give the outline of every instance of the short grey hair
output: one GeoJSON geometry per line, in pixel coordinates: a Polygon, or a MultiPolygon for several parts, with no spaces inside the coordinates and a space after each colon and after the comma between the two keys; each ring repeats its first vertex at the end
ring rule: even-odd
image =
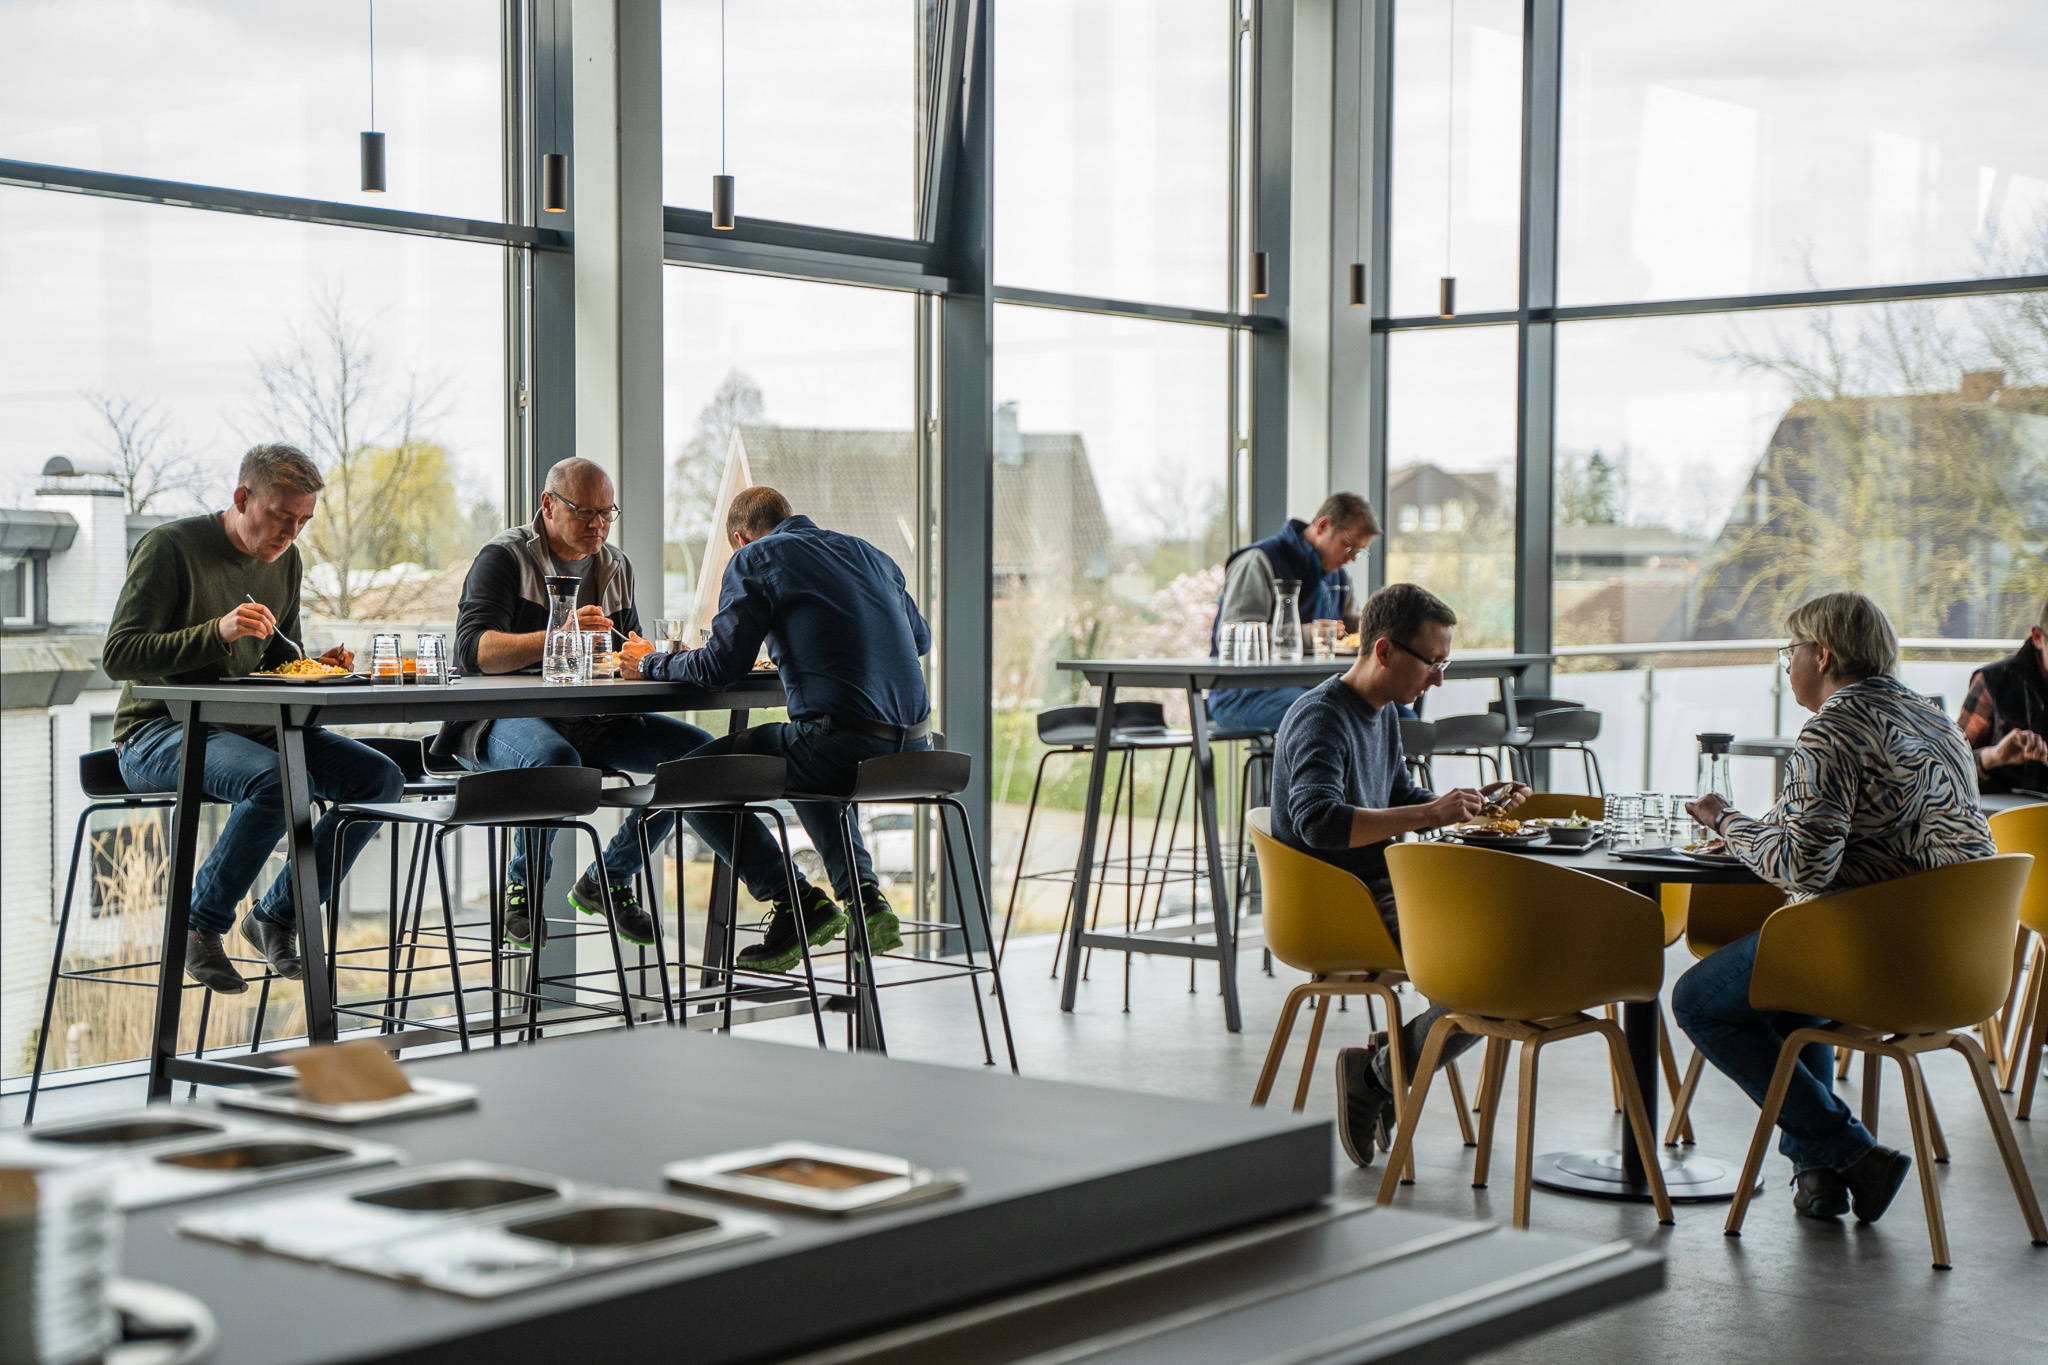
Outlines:
{"type": "Polygon", "coordinates": [[[246,487],[253,493],[281,486],[302,494],[318,494],[324,487],[324,479],[310,458],[294,446],[282,442],[254,446],[244,455],[237,478],[238,486],[246,487]]]}
{"type": "Polygon", "coordinates": [[[1312,522],[1328,518],[1334,527],[1360,535],[1377,536],[1381,533],[1381,526],[1369,502],[1355,493],[1339,491],[1331,494],[1319,507],[1312,522]]]}
{"type": "Polygon", "coordinates": [[[1785,625],[1795,641],[1811,642],[1831,655],[1828,677],[1852,681],[1896,673],[1899,651],[1896,634],[1882,610],[1867,595],[1843,590],[1814,598],[1794,609],[1785,625]]]}

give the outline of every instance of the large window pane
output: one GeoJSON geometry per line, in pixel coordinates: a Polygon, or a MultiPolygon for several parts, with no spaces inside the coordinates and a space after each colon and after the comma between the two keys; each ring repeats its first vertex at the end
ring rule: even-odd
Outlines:
{"type": "Polygon", "coordinates": [[[366,6],[351,4],[254,4],[232,0],[165,0],[145,5],[109,0],[15,0],[0,6],[0,157],[282,194],[496,220],[502,217],[499,0],[410,0],[376,9],[375,128],[387,134],[387,194],[361,192],[358,133],[371,127],[371,53],[366,6]]]}
{"type": "MultiPolygon", "coordinates": [[[[1092,702],[1093,692],[1053,665],[1062,657],[1205,655],[1228,547],[1225,514],[1227,333],[1221,330],[1012,307],[997,310],[995,367],[996,419],[994,662],[995,749],[993,862],[999,902],[1008,898],[1033,779],[1045,750],[1036,740],[1035,716],[1046,707],[1092,702]]],[[[1055,759],[1047,774],[1032,832],[1029,870],[1074,865],[1086,765],[1055,759]]],[[[1050,930],[1059,922],[1062,886],[1038,880],[1020,887],[1017,931],[1050,930]]],[[[1138,803],[1149,811],[1159,801],[1154,764],[1141,765],[1138,803]]],[[[1159,694],[1173,717],[1184,723],[1185,697],[1159,694]]],[[[1167,892],[1185,905],[1184,881],[1167,892]]],[[[1141,691],[1119,693],[1124,700],[1154,696],[1141,691]]]]}
{"type": "Polygon", "coordinates": [[[995,13],[996,214],[994,248],[997,276],[1005,285],[1221,309],[1227,305],[1230,92],[1233,27],[1229,0],[1122,0],[1111,6],[1076,0],[1004,0],[995,13]]]}
{"type": "Polygon", "coordinates": [[[1440,277],[1456,279],[1455,306],[1460,313],[1514,308],[1518,303],[1521,143],[1522,7],[1511,0],[1418,0],[1396,6],[1391,175],[1390,308],[1396,317],[1438,313],[1440,277]]]}
{"type": "Polygon", "coordinates": [[[1938,16],[1910,0],[1819,0],[1792,6],[1749,0],[1709,7],[1575,0],[1565,8],[1560,289],[1565,302],[1591,303],[2030,273],[2048,256],[2048,145],[2039,137],[2036,92],[2048,44],[2048,8],[2004,0],[1938,16]]]}
{"type": "Polygon", "coordinates": [[[1381,515],[1387,536],[1387,581],[1420,583],[1448,601],[1461,617],[1454,638],[1458,650],[1509,646],[1513,643],[1516,372],[1516,334],[1512,328],[1485,327],[1396,333],[1389,348],[1388,505],[1381,515]]]}
{"type": "MultiPolygon", "coordinates": [[[[79,753],[108,743],[118,693],[91,676],[132,543],[158,521],[222,506],[248,445],[278,439],[298,444],[323,468],[328,484],[300,547],[309,566],[302,592],[302,637],[312,651],[343,643],[364,655],[374,631],[434,631],[453,637],[456,601],[475,545],[501,528],[503,368],[500,249],[26,190],[0,190],[0,433],[0,519],[58,516],[71,537],[36,567],[47,575],[49,619],[5,643],[8,671],[66,669],[86,687],[74,700],[0,710],[9,791],[0,914],[5,990],[0,1026],[0,1073],[28,1069],[70,833],[85,799],[76,782],[79,753]],[[39,473],[57,453],[99,473],[46,482],[39,473]]],[[[67,962],[81,968],[156,956],[168,846],[156,817],[102,818],[92,834],[72,924],[67,962]]],[[[139,1056],[150,1038],[146,991],[68,982],[59,989],[52,1064],[65,1065],[69,1034],[84,1065],[139,1056]]],[[[379,836],[346,884],[340,940],[345,949],[384,940],[387,841],[379,836]]],[[[255,992],[212,1008],[212,1039],[249,1036],[255,992]]],[[[282,982],[270,995],[269,1034],[300,1028],[296,987],[282,982]]],[[[480,845],[453,867],[458,886],[485,874],[480,845]]],[[[342,998],[359,998],[371,984],[344,970],[342,998]]]]}
{"type": "Polygon", "coordinates": [[[937,0],[789,0],[767,5],[722,5],[719,0],[662,0],[664,201],[682,207],[710,208],[711,177],[723,168],[735,177],[738,215],[903,237],[917,236],[922,187],[928,78],[926,63],[938,11],[937,0]],[[721,121],[721,22],[723,27],[725,111],[721,121]]]}

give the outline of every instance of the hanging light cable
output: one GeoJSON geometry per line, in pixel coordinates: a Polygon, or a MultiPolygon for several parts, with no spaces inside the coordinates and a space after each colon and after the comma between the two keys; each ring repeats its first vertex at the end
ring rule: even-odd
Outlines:
{"type": "Polygon", "coordinates": [[[712,227],[716,230],[732,230],[734,226],[734,179],[727,171],[727,84],[726,9],[725,0],[720,0],[720,44],[720,173],[712,177],[712,227]]]}
{"type": "Polygon", "coordinates": [[[1351,307],[1365,306],[1367,300],[1366,266],[1363,260],[1363,230],[1365,218],[1365,149],[1369,133],[1367,110],[1366,53],[1365,35],[1367,18],[1367,7],[1360,5],[1359,9],[1357,82],[1359,110],[1355,164],[1357,205],[1354,223],[1354,262],[1350,265],[1349,300],[1351,307]]]}
{"type": "Polygon", "coordinates": [[[1444,272],[1440,280],[1439,316],[1448,320],[1455,315],[1455,279],[1451,267],[1455,170],[1455,80],[1456,0],[1448,0],[1448,14],[1446,80],[1447,95],[1446,114],[1446,196],[1444,272]]]}
{"type": "Polygon", "coordinates": [[[386,188],[384,134],[375,130],[374,0],[368,0],[369,66],[369,114],[370,130],[360,133],[361,188],[364,193],[384,193],[386,188]]]}

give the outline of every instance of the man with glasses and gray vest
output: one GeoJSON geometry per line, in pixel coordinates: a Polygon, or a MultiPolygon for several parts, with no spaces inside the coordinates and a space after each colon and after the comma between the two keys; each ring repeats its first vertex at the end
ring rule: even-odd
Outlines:
{"type": "MultiPolygon", "coordinates": [[[[783,757],[790,789],[820,793],[850,792],[862,761],[883,755],[931,748],[928,692],[919,660],[930,648],[930,632],[895,563],[865,540],[816,526],[773,488],[758,485],[738,492],[728,510],[724,530],[735,551],[725,571],[709,644],[665,655],[634,635],[621,653],[626,675],[717,689],[746,676],[765,641],[786,689],[788,723],[762,725],[718,740],[699,754],[749,752],[783,757]]],[[[801,958],[800,932],[814,948],[830,942],[850,921],[826,894],[801,879],[791,906],[779,848],[758,816],[741,823],[737,851],[729,818],[689,816],[699,835],[735,869],[753,897],[774,907],[764,942],[740,951],[738,962],[767,971],[787,970],[801,958]]],[[[848,867],[835,805],[803,801],[794,807],[819,852],[841,905],[863,915],[871,952],[882,953],[901,945],[900,923],[877,881],[856,829],[848,867]]]]}
{"type": "MultiPolygon", "coordinates": [[[[620,548],[606,542],[619,517],[612,480],[599,465],[572,456],[553,465],[547,476],[539,513],[532,522],[500,533],[480,549],[467,575],[458,611],[456,653],[464,670],[488,675],[538,670],[548,622],[550,577],[576,579],[579,629],[627,634],[637,629],[632,566],[620,548]]],[[[518,718],[447,723],[433,742],[433,750],[471,770],[584,765],[651,774],[660,763],[686,755],[711,740],[708,731],[658,713],[556,719],[518,718]]],[[[644,821],[651,846],[666,837],[674,822],[673,811],[632,814],[605,849],[602,864],[584,870],[570,892],[570,904],[583,915],[603,915],[603,883],[609,885],[617,932],[623,940],[652,945],[657,927],[632,888],[641,860],[637,830],[644,821]]],[[[534,917],[549,874],[553,831],[538,831],[538,849],[529,846],[529,831],[520,830],[509,870],[504,937],[516,947],[532,946],[534,917]]]]}
{"type": "MultiPolygon", "coordinates": [[[[1211,656],[1216,656],[1221,625],[1239,622],[1271,623],[1280,582],[1296,583],[1302,624],[1317,620],[1343,621],[1347,631],[1356,630],[1360,613],[1346,566],[1369,547],[1381,529],[1369,502],[1353,493],[1331,493],[1309,522],[1291,518],[1278,533],[1237,550],[1226,562],[1226,579],[1212,627],[1211,656]]],[[[1307,688],[1217,689],[1208,695],[1209,714],[1217,724],[1256,730],[1276,729],[1289,708],[1307,688]]]]}

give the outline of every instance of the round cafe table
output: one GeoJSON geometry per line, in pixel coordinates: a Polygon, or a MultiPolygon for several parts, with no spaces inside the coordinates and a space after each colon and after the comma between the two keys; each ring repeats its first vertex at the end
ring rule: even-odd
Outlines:
{"type": "MultiPolygon", "coordinates": [[[[1682,859],[1632,860],[1627,853],[1638,844],[1620,848],[1603,845],[1579,853],[1555,850],[1539,853],[1507,848],[1505,852],[1574,869],[1623,884],[1657,902],[1665,884],[1711,885],[1750,884],[1761,880],[1743,867],[1682,859]]],[[[1585,1149],[1544,1154],[1534,1157],[1532,1176],[1535,1184],[1564,1192],[1640,1202],[1652,1201],[1641,1154],[1625,1124],[1620,1149],[1585,1149]]],[[[1671,1201],[1703,1202],[1732,1199],[1739,1182],[1741,1160],[1690,1149],[1660,1148],[1656,1154],[1671,1201]]],[[[1653,1001],[1620,1005],[1621,1020],[1631,1062],[1653,1132],[1658,1132],[1662,1084],[1659,1072],[1659,1004],[1653,1001]]]]}

